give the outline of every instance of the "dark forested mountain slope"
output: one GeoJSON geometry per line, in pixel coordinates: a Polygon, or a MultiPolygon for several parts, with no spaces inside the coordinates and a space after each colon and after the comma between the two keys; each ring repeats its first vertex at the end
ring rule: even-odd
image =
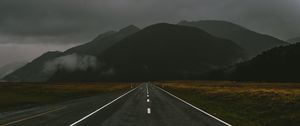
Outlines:
{"type": "Polygon", "coordinates": [[[5,76],[22,67],[26,64],[28,63],[24,61],[21,62],[15,62],[9,63],[5,65],[0,67],[0,79],[1,79],[5,76]]]}
{"type": "MultiPolygon", "coordinates": [[[[34,60],[30,63],[12,73],[3,78],[5,79],[3,80],[12,81],[44,81],[48,80],[50,76],[52,75],[47,72],[44,71],[45,67],[45,64],[54,60],[60,57],[61,57],[74,54],[85,55],[98,55],[114,44],[123,39],[139,31],[139,28],[136,27],[131,25],[131,26],[124,28],[117,32],[112,31],[100,35],[92,41],[87,43],[70,49],[64,52],[48,52],[42,55],[34,60]]],[[[65,59],[64,62],[68,62],[65,59]]]]}
{"type": "Polygon", "coordinates": [[[54,51],[56,52],[48,52],[33,60],[33,61],[18,69],[12,73],[4,77],[3,80],[10,81],[26,81],[24,82],[40,81],[44,81],[48,79],[49,77],[50,76],[46,73],[45,73],[42,71],[44,67],[45,62],[46,62],[62,55],[62,52],[54,51]]]}
{"type": "Polygon", "coordinates": [[[100,35],[92,41],[88,43],[72,48],[67,50],[66,53],[76,53],[92,55],[98,55],[102,53],[105,50],[119,41],[123,39],[128,36],[132,35],[134,33],[138,32],[140,29],[135,26],[131,25],[127,27],[122,29],[118,32],[111,31],[100,35]]]}
{"type": "Polygon", "coordinates": [[[180,25],[191,26],[199,28],[215,36],[223,38],[229,39],[235,42],[247,51],[248,55],[251,57],[255,56],[267,50],[277,46],[284,45],[288,44],[288,43],[268,35],[261,34],[250,30],[241,26],[234,24],[233,23],[224,21],[207,20],[205,21],[201,21],[193,22],[183,21],[178,24],[180,25]]]}
{"type": "Polygon", "coordinates": [[[228,65],[236,62],[244,57],[244,50],[232,41],[215,37],[197,28],[191,27],[167,24],[157,24],[147,27],[140,31],[128,37],[114,45],[96,57],[102,62],[102,67],[96,70],[71,72],[65,71],[59,71],[52,77],[51,81],[74,81],[74,79],[80,81],[103,80],[136,81],[141,80],[159,80],[182,79],[192,78],[202,73],[218,67],[228,65]]]}
{"type": "Polygon", "coordinates": [[[279,47],[274,48],[263,53],[263,54],[259,55],[251,60],[243,63],[238,64],[228,73],[226,73],[229,78],[235,80],[256,81],[300,81],[300,43],[296,44],[290,45],[289,46],[279,47]]]}

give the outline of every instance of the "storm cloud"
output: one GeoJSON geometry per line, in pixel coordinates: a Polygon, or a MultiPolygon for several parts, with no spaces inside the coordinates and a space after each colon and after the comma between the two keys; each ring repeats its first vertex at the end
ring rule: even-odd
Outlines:
{"type": "Polygon", "coordinates": [[[300,35],[300,27],[295,27],[300,25],[300,4],[299,0],[235,0],[226,0],[222,1],[218,0],[20,0],[0,0],[0,36],[6,36],[7,39],[1,40],[1,43],[10,42],[47,42],[70,43],[83,42],[90,39],[100,33],[109,30],[118,29],[127,25],[134,24],[142,27],[159,22],[164,22],[175,23],[181,20],[196,20],[215,19],[232,21],[260,32],[270,34],[283,39],[300,35]],[[19,39],[14,41],[8,39],[19,38],[36,38],[32,41],[19,39]]]}

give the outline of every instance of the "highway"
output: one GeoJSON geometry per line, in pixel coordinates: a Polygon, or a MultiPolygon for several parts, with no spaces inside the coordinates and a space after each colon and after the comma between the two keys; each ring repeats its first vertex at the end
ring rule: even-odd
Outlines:
{"type": "Polygon", "coordinates": [[[129,91],[122,91],[86,98],[75,100],[49,107],[47,111],[41,111],[45,108],[34,110],[28,114],[18,118],[12,119],[7,119],[7,122],[0,121],[0,126],[229,126],[231,125],[194,106],[186,102],[166,91],[150,83],[144,83],[139,86],[129,91]]]}

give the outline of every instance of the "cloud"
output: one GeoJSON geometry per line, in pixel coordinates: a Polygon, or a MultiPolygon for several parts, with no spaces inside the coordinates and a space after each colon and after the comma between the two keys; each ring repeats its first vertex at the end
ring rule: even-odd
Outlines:
{"type": "MultiPolygon", "coordinates": [[[[8,64],[12,62],[16,62],[23,61],[29,62],[39,56],[48,51],[64,51],[69,48],[76,46],[78,45],[74,44],[62,44],[58,45],[52,44],[47,43],[47,44],[38,43],[32,44],[19,44],[11,43],[7,43],[5,44],[0,44],[0,66],[2,66],[8,64]]],[[[1,35],[0,37],[1,39],[1,35]]]]}
{"type": "Polygon", "coordinates": [[[116,30],[131,24],[143,27],[159,22],[176,23],[182,20],[191,20],[189,21],[212,19],[231,21],[259,32],[269,34],[284,39],[294,38],[300,36],[300,0],[0,0],[0,66],[10,62],[24,60],[29,61],[47,51],[52,50],[58,50],[62,51],[70,47],[83,43],[88,42],[100,34],[107,31],[116,30]]]}
{"type": "Polygon", "coordinates": [[[44,70],[43,71],[47,73],[52,74],[59,70],[75,71],[77,70],[84,71],[88,70],[89,69],[96,69],[98,65],[98,62],[96,57],[88,55],[83,55],[73,54],[69,54],[71,55],[62,56],[55,59],[46,63],[44,66],[44,70]]]}
{"type": "Polygon", "coordinates": [[[154,23],[163,22],[175,23],[181,20],[215,19],[232,21],[260,32],[267,33],[282,38],[288,38],[300,35],[300,20],[300,4],[299,0],[250,0],[226,0],[221,2],[220,0],[46,0],[0,0],[0,36],[9,36],[11,41],[5,41],[0,39],[0,43],[10,42],[21,43],[81,43],[91,39],[98,34],[109,30],[118,29],[128,25],[133,24],[143,27],[154,23]],[[23,41],[23,38],[39,38],[39,41],[23,41]],[[18,37],[22,39],[12,40],[18,37]]]}

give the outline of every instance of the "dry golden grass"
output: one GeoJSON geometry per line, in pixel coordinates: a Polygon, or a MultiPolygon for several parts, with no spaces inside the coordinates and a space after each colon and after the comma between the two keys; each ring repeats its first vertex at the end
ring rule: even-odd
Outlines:
{"type": "Polygon", "coordinates": [[[296,100],[300,97],[300,84],[286,83],[256,83],[250,82],[246,83],[242,83],[226,81],[213,81],[215,82],[209,81],[211,82],[205,81],[200,81],[196,82],[166,82],[162,84],[165,86],[171,88],[186,89],[193,90],[213,95],[214,94],[218,94],[239,95],[245,95],[261,97],[268,97],[272,99],[273,100],[277,100],[289,102],[296,100]]]}
{"type": "Polygon", "coordinates": [[[168,82],[161,82],[159,85],[188,101],[194,104],[211,112],[235,125],[244,126],[284,126],[288,124],[290,126],[297,126],[300,122],[300,84],[296,83],[265,83],[243,82],[219,81],[172,81],[168,82]]]}

